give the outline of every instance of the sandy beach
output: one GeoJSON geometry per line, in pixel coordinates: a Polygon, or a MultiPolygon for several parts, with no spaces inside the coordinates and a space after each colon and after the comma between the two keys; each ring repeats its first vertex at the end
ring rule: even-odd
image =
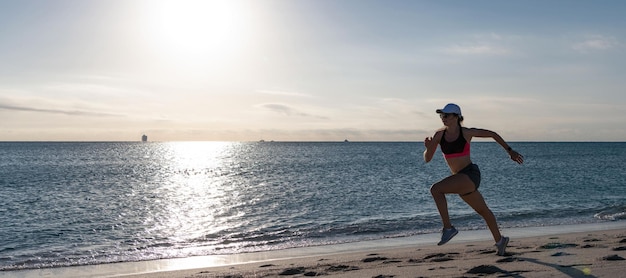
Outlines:
{"type": "Polygon", "coordinates": [[[484,277],[626,277],[626,230],[622,229],[607,230],[515,238],[510,241],[506,256],[497,256],[492,241],[453,241],[443,246],[433,244],[415,247],[411,246],[294,258],[263,261],[216,267],[148,273],[122,276],[128,278],[185,277],[191,278],[282,277],[310,277],[314,276],[333,277],[484,277]]]}
{"type": "Polygon", "coordinates": [[[483,230],[467,231],[462,230],[452,241],[442,246],[436,246],[439,234],[425,234],[402,238],[393,238],[352,243],[230,255],[203,256],[175,259],[105,264],[17,271],[0,271],[0,277],[32,278],[37,277],[90,278],[112,277],[135,278],[229,278],[252,277],[374,277],[378,278],[403,277],[626,277],[626,221],[615,221],[602,223],[504,229],[505,235],[510,236],[511,240],[505,256],[497,256],[495,247],[488,231],[483,230]]]}

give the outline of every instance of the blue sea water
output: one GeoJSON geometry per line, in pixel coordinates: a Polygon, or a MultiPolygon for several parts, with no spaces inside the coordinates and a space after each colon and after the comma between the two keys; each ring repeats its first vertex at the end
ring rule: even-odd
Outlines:
{"type": "MultiPolygon", "coordinates": [[[[422,162],[423,142],[388,143],[274,142],[257,143],[215,142],[119,143],[0,142],[0,271],[110,263],[221,254],[233,254],[425,234],[441,230],[440,219],[429,192],[430,185],[450,174],[440,153],[429,164],[422,162]]],[[[626,143],[568,143],[512,142],[511,146],[525,156],[526,163],[520,166],[510,160],[500,146],[492,142],[477,142],[472,145],[472,160],[480,166],[483,178],[480,189],[503,229],[626,220],[626,143]]],[[[448,198],[452,222],[461,230],[486,229],[483,220],[455,195],[448,198]]]]}

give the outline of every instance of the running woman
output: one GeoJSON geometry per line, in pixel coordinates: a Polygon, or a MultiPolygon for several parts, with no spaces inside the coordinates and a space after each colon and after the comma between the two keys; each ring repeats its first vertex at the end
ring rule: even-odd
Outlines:
{"type": "Polygon", "coordinates": [[[424,159],[427,163],[431,161],[439,144],[452,175],[432,185],[430,190],[440,215],[443,223],[442,237],[438,245],[443,245],[452,239],[459,232],[451,223],[445,194],[457,194],[484,219],[496,243],[498,256],[505,256],[509,238],[501,235],[494,215],[487,205],[479,190],[481,175],[478,166],[472,163],[470,156],[470,142],[473,137],[492,138],[507,151],[511,159],[519,164],[523,164],[523,156],[514,150],[495,132],[489,130],[476,128],[466,128],[461,125],[463,118],[460,107],[450,102],[442,109],[436,110],[445,126],[436,131],[433,137],[427,137],[424,141],[425,148],[424,159]]]}

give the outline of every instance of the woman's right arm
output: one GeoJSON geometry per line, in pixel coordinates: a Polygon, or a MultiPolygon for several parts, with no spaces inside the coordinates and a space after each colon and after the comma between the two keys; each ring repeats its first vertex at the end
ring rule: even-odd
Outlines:
{"type": "Polygon", "coordinates": [[[439,132],[436,132],[434,136],[425,138],[424,142],[425,150],[423,155],[425,163],[426,162],[427,163],[431,161],[437,148],[440,139],[439,132]]]}

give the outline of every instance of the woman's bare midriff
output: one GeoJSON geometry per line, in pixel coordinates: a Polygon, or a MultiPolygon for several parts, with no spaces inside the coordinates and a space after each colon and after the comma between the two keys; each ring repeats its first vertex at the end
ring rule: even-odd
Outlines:
{"type": "Polygon", "coordinates": [[[469,155],[465,156],[452,158],[446,158],[446,161],[453,175],[457,173],[472,163],[472,162],[469,155]]]}

